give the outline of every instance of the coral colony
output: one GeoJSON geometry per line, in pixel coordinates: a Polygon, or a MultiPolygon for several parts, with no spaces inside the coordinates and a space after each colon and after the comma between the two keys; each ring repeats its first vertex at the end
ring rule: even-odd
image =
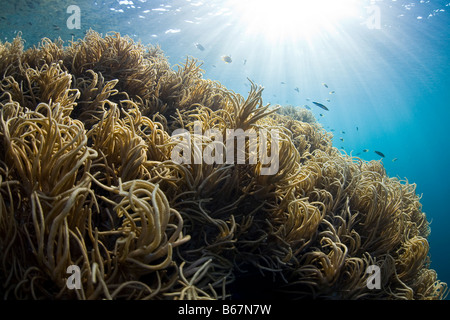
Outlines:
{"type": "Polygon", "coordinates": [[[69,44],[45,39],[36,47],[25,50],[20,36],[10,43],[0,43],[0,238],[0,292],[3,299],[239,299],[258,297],[290,299],[308,298],[359,299],[443,299],[448,285],[439,281],[435,271],[429,268],[429,227],[413,184],[388,177],[380,161],[365,161],[342,154],[332,144],[330,134],[303,112],[263,105],[261,88],[252,83],[247,98],[229,90],[217,82],[202,78],[201,64],[190,58],[173,70],[159,47],[144,46],[116,33],[103,36],[90,30],[84,38],[69,44]],[[229,130],[270,134],[257,139],[233,137],[225,149],[214,148],[225,144],[229,130]],[[208,161],[174,161],[173,156],[188,160],[200,155],[211,155],[208,161]],[[274,160],[277,168],[267,174],[263,172],[274,160]],[[215,133],[199,138],[195,131],[215,133]],[[220,150],[234,151],[227,162],[228,152],[221,154],[220,150]]]}

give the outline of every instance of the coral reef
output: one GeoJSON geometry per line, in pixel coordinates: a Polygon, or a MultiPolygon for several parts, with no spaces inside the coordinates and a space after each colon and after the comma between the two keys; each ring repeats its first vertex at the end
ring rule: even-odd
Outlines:
{"type": "MultiPolygon", "coordinates": [[[[147,47],[114,33],[102,36],[91,30],[84,38],[66,45],[45,39],[36,47],[25,50],[20,35],[11,43],[0,43],[0,113],[0,291],[3,299],[243,299],[247,298],[396,299],[443,299],[448,288],[430,267],[427,238],[430,229],[413,184],[388,177],[380,161],[367,162],[341,154],[331,143],[331,136],[315,122],[297,118],[264,105],[261,98],[262,89],[252,83],[247,99],[217,83],[202,78],[201,64],[191,58],[174,70],[158,47],[147,47]],[[171,134],[178,128],[193,133],[185,143],[195,143],[195,123],[200,123],[202,130],[214,129],[225,136],[228,129],[279,129],[279,170],[273,175],[261,175],[262,163],[177,163],[170,158],[177,142],[171,134]],[[66,285],[67,267],[77,265],[81,272],[81,289],[71,289],[66,285]],[[380,267],[380,289],[368,288],[368,266],[380,267]]],[[[208,148],[208,143],[202,142],[192,150],[192,156],[208,148]]],[[[248,143],[244,156],[248,160],[251,154],[248,143]]]]}

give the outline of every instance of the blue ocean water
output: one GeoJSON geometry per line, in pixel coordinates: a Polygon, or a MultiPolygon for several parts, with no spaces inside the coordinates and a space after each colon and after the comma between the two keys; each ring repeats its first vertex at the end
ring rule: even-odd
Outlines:
{"type": "Polygon", "coordinates": [[[189,55],[203,61],[204,77],[219,81],[227,87],[246,96],[250,85],[249,79],[265,88],[264,103],[310,107],[320,123],[334,134],[334,145],[349,154],[356,155],[366,160],[381,159],[374,151],[381,151],[385,156],[382,160],[389,175],[417,184],[417,192],[422,195],[423,210],[431,223],[430,247],[431,267],[437,271],[439,280],[450,283],[450,260],[449,243],[450,211],[448,203],[450,194],[450,144],[448,140],[448,131],[450,116],[450,1],[398,0],[359,1],[291,0],[266,1],[262,0],[184,0],[162,1],[148,0],[46,1],[17,0],[2,3],[0,18],[0,41],[11,41],[19,31],[26,42],[26,46],[33,46],[42,38],[70,40],[80,38],[91,28],[101,33],[116,31],[147,44],[158,44],[173,64],[182,63],[189,55]],[[72,13],[66,10],[71,4],[80,7],[80,28],[71,29],[67,23],[72,13]],[[311,101],[323,103],[330,111],[316,107],[311,101]],[[231,64],[222,60],[225,55],[231,58],[231,64]]]}

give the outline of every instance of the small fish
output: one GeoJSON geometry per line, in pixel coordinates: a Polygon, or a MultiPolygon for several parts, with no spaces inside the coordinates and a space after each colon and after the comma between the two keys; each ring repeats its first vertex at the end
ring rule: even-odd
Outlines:
{"type": "Polygon", "coordinates": [[[378,151],[374,151],[376,154],[384,158],[385,156],[382,152],[378,151]]]}
{"type": "Polygon", "coordinates": [[[395,158],[391,160],[393,161],[391,162],[395,162],[399,159],[395,158]]]}
{"type": "Polygon", "coordinates": [[[364,149],[363,152],[365,152],[365,153],[369,151],[369,149],[364,149]]]}
{"type": "Polygon", "coordinates": [[[356,128],[356,131],[359,131],[358,125],[356,128]]]}
{"type": "Polygon", "coordinates": [[[195,43],[194,46],[195,44],[196,48],[202,51],[206,50],[205,49],[200,43],[195,43]]]}
{"type": "Polygon", "coordinates": [[[329,110],[326,106],[322,104],[317,102],[314,102],[312,103],[319,107],[325,110],[329,111],[329,110]]]}
{"type": "Polygon", "coordinates": [[[322,113],[318,114],[322,117],[323,117],[323,114],[322,113]]]}
{"type": "Polygon", "coordinates": [[[323,86],[327,88],[328,88],[328,85],[326,83],[322,83],[323,86]]]}
{"type": "Polygon", "coordinates": [[[341,131],[342,135],[343,134],[347,133],[345,131],[341,131]]]}
{"type": "Polygon", "coordinates": [[[297,86],[294,90],[298,92],[299,94],[299,88],[297,86]]]}
{"type": "Polygon", "coordinates": [[[212,67],[216,68],[216,65],[212,65],[212,67]]]}
{"type": "Polygon", "coordinates": [[[247,61],[247,59],[244,59],[243,61],[243,65],[246,65],[247,61]]]}
{"type": "Polygon", "coordinates": [[[54,24],[53,25],[53,29],[56,30],[60,30],[60,27],[54,24]]]}
{"type": "Polygon", "coordinates": [[[355,155],[358,156],[362,154],[359,152],[355,155]]]}
{"type": "Polygon", "coordinates": [[[310,101],[310,98],[306,98],[306,101],[310,101]]]}
{"type": "Polygon", "coordinates": [[[330,129],[331,132],[334,132],[336,130],[334,129],[330,129]]]}
{"type": "Polygon", "coordinates": [[[302,106],[308,110],[311,110],[311,108],[307,105],[302,106]]]}
{"type": "Polygon", "coordinates": [[[331,102],[331,100],[327,98],[326,100],[327,102],[331,102]]]}
{"type": "Polygon", "coordinates": [[[335,91],[330,91],[329,93],[330,95],[335,93],[335,91]]]}
{"type": "Polygon", "coordinates": [[[279,82],[283,85],[286,83],[282,81],[283,82],[279,82]]]}
{"type": "Polygon", "coordinates": [[[227,63],[231,63],[232,61],[231,56],[227,55],[225,55],[221,57],[223,61],[227,63]]]}
{"type": "Polygon", "coordinates": [[[340,141],[344,142],[344,137],[343,139],[341,136],[340,141]]]}

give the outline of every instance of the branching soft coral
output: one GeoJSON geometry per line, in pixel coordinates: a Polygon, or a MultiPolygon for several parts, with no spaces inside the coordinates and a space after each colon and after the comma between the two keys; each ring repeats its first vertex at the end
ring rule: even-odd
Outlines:
{"type": "Polygon", "coordinates": [[[206,299],[255,297],[262,293],[285,299],[313,298],[334,299],[443,299],[447,293],[447,287],[430,267],[428,236],[430,229],[413,184],[388,177],[380,161],[367,162],[341,154],[331,143],[331,136],[307,114],[292,107],[278,110],[262,103],[262,88],[252,83],[247,99],[216,82],[204,79],[200,62],[190,57],[174,71],[159,47],[145,46],[115,32],[104,36],[90,30],[84,38],[68,44],[44,38],[38,46],[24,51],[20,35],[11,43],[0,43],[0,272],[1,294],[4,299],[206,299]],[[190,146],[186,159],[194,159],[211,151],[211,144],[222,147],[231,128],[258,134],[266,139],[244,140],[240,151],[235,140],[228,150],[234,152],[234,162],[223,162],[224,156],[211,161],[181,163],[171,158],[179,143],[190,146]],[[80,267],[81,289],[71,291],[66,284],[67,268],[71,264],[80,267]],[[370,289],[367,285],[369,266],[379,266],[381,289],[370,289]],[[269,175],[262,173],[267,163],[253,156],[258,152],[276,158],[277,170],[269,175]],[[171,134],[178,128],[190,133],[181,141],[171,134]],[[197,131],[215,130],[216,136],[200,136],[197,131]]]}

